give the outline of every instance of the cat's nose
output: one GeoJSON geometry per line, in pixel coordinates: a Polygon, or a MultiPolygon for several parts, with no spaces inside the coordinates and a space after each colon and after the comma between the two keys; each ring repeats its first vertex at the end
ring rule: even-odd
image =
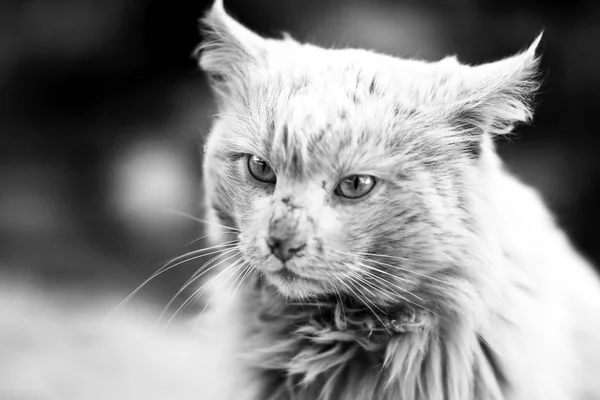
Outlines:
{"type": "Polygon", "coordinates": [[[297,253],[306,247],[306,243],[302,242],[292,239],[280,239],[272,237],[268,237],[266,241],[273,255],[279,259],[283,262],[287,261],[291,258],[297,253]]]}

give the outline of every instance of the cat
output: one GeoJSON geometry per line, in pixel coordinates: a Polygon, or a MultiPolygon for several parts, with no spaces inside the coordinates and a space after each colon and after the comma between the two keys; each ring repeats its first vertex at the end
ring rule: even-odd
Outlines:
{"type": "Polygon", "coordinates": [[[247,383],[241,386],[248,399],[414,400],[519,399],[600,399],[600,283],[590,264],[576,252],[535,191],[518,181],[504,168],[493,147],[495,138],[532,119],[533,97],[540,84],[537,50],[541,34],[526,51],[499,61],[476,66],[462,65],[454,56],[435,62],[402,59],[358,49],[325,49],[286,38],[265,40],[227,15],[221,1],[216,1],[203,20],[205,39],[197,50],[200,68],[206,72],[220,108],[205,147],[204,178],[209,220],[224,239],[234,235],[239,257],[228,270],[244,270],[245,286],[230,303],[229,329],[238,331],[240,359],[231,362],[246,371],[247,383]]]}
{"type": "Polygon", "coordinates": [[[539,83],[538,37],[523,53],[492,63],[470,67],[452,57],[436,62],[407,60],[358,49],[324,49],[291,39],[264,39],[231,18],[217,0],[203,19],[205,37],[197,52],[200,66],[208,75],[219,109],[205,147],[203,177],[208,226],[218,256],[200,269],[190,282],[212,274],[194,293],[206,295],[206,311],[194,319],[194,329],[173,328],[159,335],[135,311],[124,309],[102,324],[98,303],[78,310],[50,303],[48,295],[7,285],[0,289],[0,399],[63,399],[342,400],[600,400],[600,283],[589,263],[578,254],[552,218],[538,194],[507,172],[495,151],[493,140],[532,118],[532,100],[539,83]]]}

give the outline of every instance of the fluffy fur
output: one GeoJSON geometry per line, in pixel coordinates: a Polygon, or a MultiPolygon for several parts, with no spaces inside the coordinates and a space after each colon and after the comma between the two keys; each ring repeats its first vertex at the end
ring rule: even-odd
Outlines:
{"type": "Polygon", "coordinates": [[[224,245],[223,253],[196,275],[215,270],[219,261],[230,263],[211,278],[210,312],[204,314],[192,332],[175,328],[159,335],[134,312],[101,322],[108,309],[96,302],[73,311],[73,295],[67,299],[71,306],[54,304],[49,296],[13,284],[0,286],[0,399],[120,399],[293,400],[600,400],[600,284],[590,265],[574,249],[555,223],[537,194],[506,172],[494,150],[493,139],[532,117],[532,97],[537,87],[537,39],[526,51],[494,63],[471,67],[451,58],[432,63],[400,59],[362,50],[327,50],[291,40],[263,39],[231,19],[218,0],[204,19],[205,39],[198,51],[201,67],[208,73],[220,108],[205,149],[204,180],[210,225],[227,240],[233,232],[237,240],[224,245]],[[335,194],[341,179],[354,174],[377,176],[375,188],[364,198],[349,201],[335,194]],[[270,252],[265,240],[275,233],[305,244],[284,266],[270,252]],[[248,153],[268,161],[278,175],[276,184],[257,183],[247,169],[248,153]]]}
{"type": "Polygon", "coordinates": [[[203,171],[210,217],[214,222],[240,230],[238,247],[243,261],[256,273],[225,312],[243,340],[231,360],[244,368],[254,389],[251,399],[400,399],[407,400],[524,399],[600,399],[600,388],[595,377],[600,371],[600,285],[590,266],[577,254],[552,219],[536,193],[505,172],[494,150],[493,139],[532,117],[531,100],[538,86],[536,49],[539,37],[526,51],[501,61],[478,66],[461,65],[454,57],[433,63],[395,58],[360,49],[330,50],[296,42],[287,36],[284,40],[262,39],[226,15],[219,0],[203,20],[206,38],[198,50],[200,65],[209,76],[220,107],[208,143],[203,171]],[[284,230],[307,246],[284,265],[294,276],[281,277],[282,263],[271,255],[265,239],[275,230],[284,230]],[[357,173],[378,177],[376,188],[366,198],[351,202],[333,194],[338,180],[357,173]],[[265,159],[277,173],[276,185],[259,184],[247,174],[247,154],[265,159]]]}

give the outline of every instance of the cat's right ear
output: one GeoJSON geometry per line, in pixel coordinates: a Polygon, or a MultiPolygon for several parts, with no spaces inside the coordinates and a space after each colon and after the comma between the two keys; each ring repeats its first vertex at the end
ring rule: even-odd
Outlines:
{"type": "Polygon", "coordinates": [[[210,85],[222,102],[232,98],[238,98],[244,95],[246,82],[253,69],[259,68],[266,63],[267,49],[267,41],[239,23],[226,13],[222,0],[215,0],[212,7],[201,20],[201,32],[203,36],[203,40],[194,53],[199,61],[200,68],[207,74],[210,85]]]}

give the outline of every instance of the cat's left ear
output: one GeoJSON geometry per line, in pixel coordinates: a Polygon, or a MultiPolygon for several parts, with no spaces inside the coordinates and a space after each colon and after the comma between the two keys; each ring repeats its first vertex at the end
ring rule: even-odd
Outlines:
{"type": "Polygon", "coordinates": [[[207,74],[211,86],[221,100],[243,96],[246,82],[253,69],[259,68],[266,63],[267,53],[267,40],[254,33],[235,20],[225,11],[222,0],[215,0],[212,7],[201,21],[203,40],[194,53],[198,56],[200,68],[207,74]]]}
{"type": "Polygon", "coordinates": [[[533,115],[533,97],[540,85],[539,74],[539,57],[535,54],[543,34],[540,34],[526,50],[514,56],[495,62],[467,68],[464,73],[459,92],[454,103],[450,108],[450,115],[457,129],[462,130],[475,139],[482,133],[488,133],[492,135],[499,135],[509,133],[517,123],[530,121],[533,115]]]}

